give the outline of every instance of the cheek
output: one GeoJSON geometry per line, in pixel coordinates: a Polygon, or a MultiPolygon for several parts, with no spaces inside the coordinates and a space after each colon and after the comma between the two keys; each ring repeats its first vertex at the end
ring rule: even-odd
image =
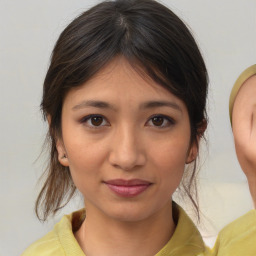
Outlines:
{"type": "Polygon", "coordinates": [[[161,148],[154,147],[154,149],[150,152],[154,159],[153,161],[158,174],[158,178],[161,185],[164,189],[165,193],[172,195],[172,194],[180,184],[184,171],[187,157],[187,153],[189,145],[188,142],[177,138],[177,140],[170,141],[169,143],[167,142],[161,145],[161,148]]]}
{"type": "Polygon", "coordinates": [[[166,170],[167,169],[184,169],[188,153],[189,145],[189,138],[185,138],[180,136],[173,136],[173,137],[169,139],[165,139],[162,143],[156,143],[158,144],[152,146],[150,155],[154,158],[157,165],[162,166],[162,169],[166,170]]]}
{"type": "Polygon", "coordinates": [[[99,174],[103,163],[106,157],[106,148],[101,142],[101,146],[97,143],[93,142],[87,138],[77,136],[75,138],[71,136],[71,139],[67,138],[66,141],[64,137],[64,140],[68,158],[71,175],[76,186],[82,193],[85,188],[92,186],[96,182],[100,182],[101,177],[99,174]]]}
{"type": "Polygon", "coordinates": [[[104,141],[100,140],[101,143],[87,132],[87,134],[83,127],[72,122],[72,120],[62,124],[63,130],[63,139],[66,151],[69,161],[70,168],[79,171],[85,171],[91,169],[95,166],[99,165],[103,160],[106,149],[104,145],[104,141]]]}
{"type": "Polygon", "coordinates": [[[84,169],[84,170],[93,168],[93,166],[95,166],[100,165],[103,160],[104,153],[102,148],[101,147],[97,147],[97,145],[90,145],[89,143],[85,145],[83,145],[80,143],[76,144],[72,143],[72,145],[69,145],[67,152],[67,153],[69,160],[70,167],[76,167],[76,169],[84,169]]]}

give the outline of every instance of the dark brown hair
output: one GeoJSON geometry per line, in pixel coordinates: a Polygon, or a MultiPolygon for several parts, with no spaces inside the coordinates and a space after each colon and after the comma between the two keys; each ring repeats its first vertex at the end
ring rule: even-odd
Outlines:
{"type": "MultiPolygon", "coordinates": [[[[202,124],[207,119],[205,110],[208,82],[207,71],[201,54],[193,37],[183,22],[170,10],[154,0],[117,0],[103,2],[83,13],[67,26],[58,39],[52,53],[50,66],[45,77],[41,107],[45,118],[49,116],[51,120],[49,129],[48,138],[50,145],[50,161],[45,173],[46,179],[36,202],[36,213],[41,220],[45,220],[52,213],[54,214],[68,202],[76,191],[68,168],[61,165],[58,160],[58,154],[56,148],[56,138],[61,137],[61,117],[63,100],[71,88],[80,86],[90,79],[116,56],[121,55],[133,66],[144,71],[152,79],[185,102],[189,114],[191,130],[191,142],[197,141],[202,124]]],[[[197,201],[192,197],[192,189],[195,182],[196,169],[194,164],[194,169],[186,174],[186,182],[181,185],[198,211],[197,201]]]]}

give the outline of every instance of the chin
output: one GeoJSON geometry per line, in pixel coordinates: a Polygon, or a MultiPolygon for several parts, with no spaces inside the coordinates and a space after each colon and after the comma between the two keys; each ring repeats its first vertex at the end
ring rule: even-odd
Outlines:
{"type": "Polygon", "coordinates": [[[131,204],[127,205],[120,204],[120,205],[109,208],[107,212],[105,212],[106,215],[116,221],[127,222],[137,222],[145,220],[149,218],[159,211],[156,209],[149,209],[146,207],[142,205],[131,204]]]}

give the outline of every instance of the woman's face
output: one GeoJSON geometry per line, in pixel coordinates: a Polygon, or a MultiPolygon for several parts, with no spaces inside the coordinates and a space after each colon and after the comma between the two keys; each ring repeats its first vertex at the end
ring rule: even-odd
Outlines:
{"type": "Polygon", "coordinates": [[[115,59],[90,80],[80,87],[71,90],[64,100],[62,112],[62,140],[58,140],[57,147],[60,163],[64,165],[69,166],[74,183],[83,195],[86,207],[88,213],[100,214],[123,221],[136,221],[148,218],[170,206],[170,199],[182,179],[185,164],[194,160],[197,153],[196,144],[190,145],[190,126],[188,114],[185,104],[174,95],[148,78],[142,78],[128,63],[124,58],[119,57],[115,59]]]}

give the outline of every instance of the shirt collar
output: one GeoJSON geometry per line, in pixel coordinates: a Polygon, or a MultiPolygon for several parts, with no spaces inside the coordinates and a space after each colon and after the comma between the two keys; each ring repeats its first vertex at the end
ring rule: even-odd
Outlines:
{"type": "Polygon", "coordinates": [[[179,255],[186,256],[191,256],[198,255],[206,250],[205,245],[201,236],[198,230],[192,221],[181,207],[175,203],[173,203],[173,208],[174,216],[177,215],[177,221],[176,228],[173,235],[166,245],[154,256],[175,256],[179,255]]]}
{"type": "MultiPolygon", "coordinates": [[[[175,203],[173,203],[173,211],[174,219],[176,215],[176,228],[173,235],[166,245],[154,256],[175,256],[179,255],[186,256],[192,256],[199,255],[205,251],[205,245],[201,236],[198,230],[192,221],[181,207],[175,203]]],[[[64,216],[60,222],[55,227],[55,231],[58,236],[63,248],[67,255],[71,255],[68,253],[75,251],[77,256],[85,256],[73,234],[80,226],[85,218],[85,208],[70,215],[64,216]]]]}

